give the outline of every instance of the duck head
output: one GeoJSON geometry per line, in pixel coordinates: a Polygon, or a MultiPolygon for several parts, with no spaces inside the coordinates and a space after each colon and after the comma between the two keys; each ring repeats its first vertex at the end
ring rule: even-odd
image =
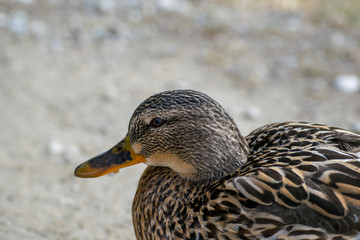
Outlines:
{"type": "Polygon", "coordinates": [[[245,163],[248,153],[248,147],[232,119],[225,111],[220,104],[205,94],[191,90],[175,90],[164,92],[151,96],[138,106],[131,118],[126,137],[111,149],[85,162],[76,168],[75,177],[98,177],[125,167],[139,163],[143,163],[153,166],[161,166],[170,168],[181,177],[193,181],[211,181],[227,175],[245,163]]]}

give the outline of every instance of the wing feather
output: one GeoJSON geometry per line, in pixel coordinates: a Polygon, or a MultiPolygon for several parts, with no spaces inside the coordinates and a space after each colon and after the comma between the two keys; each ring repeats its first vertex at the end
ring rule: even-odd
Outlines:
{"type": "Polygon", "coordinates": [[[298,122],[289,122],[280,124],[272,124],[256,130],[246,137],[251,150],[251,155],[245,165],[234,174],[232,178],[226,181],[225,188],[235,189],[242,196],[260,205],[269,205],[276,203],[291,209],[305,205],[322,215],[334,219],[340,219],[347,215],[352,207],[360,208],[360,135],[342,129],[330,127],[323,125],[298,122]]]}

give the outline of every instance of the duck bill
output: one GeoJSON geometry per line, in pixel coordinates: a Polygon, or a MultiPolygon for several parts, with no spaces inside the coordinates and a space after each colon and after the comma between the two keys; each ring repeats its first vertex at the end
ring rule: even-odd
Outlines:
{"type": "Polygon", "coordinates": [[[81,178],[90,178],[99,177],[107,174],[113,172],[115,172],[119,169],[130,166],[136,164],[141,163],[146,161],[144,157],[135,153],[132,148],[130,143],[129,136],[127,136],[115,146],[107,151],[99,155],[94,157],[87,161],[79,165],[75,170],[74,175],[81,178]]]}

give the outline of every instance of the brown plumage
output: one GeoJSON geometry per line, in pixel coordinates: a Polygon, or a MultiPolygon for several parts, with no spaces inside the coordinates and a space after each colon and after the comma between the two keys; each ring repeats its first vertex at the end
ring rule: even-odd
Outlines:
{"type": "Polygon", "coordinates": [[[133,203],[133,221],[137,239],[333,239],[353,239],[360,236],[360,135],[339,128],[302,122],[290,122],[271,124],[257,129],[243,139],[234,122],[220,105],[205,94],[190,90],[175,90],[157,94],[144,101],[135,111],[130,121],[127,137],[113,148],[81,165],[76,169],[75,174],[80,177],[96,177],[135,163],[144,162],[150,165],[142,175],[133,203]]]}

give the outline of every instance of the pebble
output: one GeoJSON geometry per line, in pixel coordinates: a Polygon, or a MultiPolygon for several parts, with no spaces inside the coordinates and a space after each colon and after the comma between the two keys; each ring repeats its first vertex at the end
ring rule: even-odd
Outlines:
{"type": "Polygon", "coordinates": [[[303,27],[303,23],[301,19],[297,18],[292,18],[288,20],[286,24],[286,29],[290,32],[299,32],[303,27]]]}
{"type": "Polygon", "coordinates": [[[180,81],[176,82],[176,88],[182,89],[186,89],[190,88],[191,84],[187,81],[181,80],[183,81],[180,81]]]}
{"type": "Polygon", "coordinates": [[[74,145],[66,146],[63,145],[59,140],[55,139],[54,139],[50,141],[48,145],[47,150],[51,155],[61,155],[66,164],[77,158],[80,156],[80,151],[78,147],[74,145]]]}
{"type": "Polygon", "coordinates": [[[144,2],[143,6],[142,7],[142,11],[143,15],[148,16],[154,16],[156,14],[157,10],[156,5],[153,3],[149,1],[150,2],[144,2]]]}
{"type": "Polygon", "coordinates": [[[5,12],[0,12],[0,27],[6,27],[7,19],[8,18],[7,14],[3,13],[5,12]]]}
{"type": "Polygon", "coordinates": [[[336,77],[335,82],[335,87],[342,92],[351,93],[357,92],[360,88],[360,81],[358,77],[354,75],[340,75],[336,77]]]}
{"type": "Polygon", "coordinates": [[[58,53],[64,51],[64,48],[62,40],[59,38],[55,38],[50,40],[50,45],[49,47],[52,52],[56,52],[58,53]]]}
{"type": "Polygon", "coordinates": [[[76,182],[73,182],[72,186],[71,184],[70,186],[72,191],[75,192],[79,192],[81,189],[80,185],[76,182]]]}
{"type": "Polygon", "coordinates": [[[159,8],[165,10],[169,11],[185,13],[189,11],[190,9],[190,7],[186,1],[176,0],[159,0],[158,3],[159,8]]]}
{"type": "Polygon", "coordinates": [[[282,64],[289,68],[295,68],[299,66],[299,62],[297,57],[293,55],[287,55],[281,58],[281,60],[282,64]]]}
{"type": "Polygon", "coordinates": [[[353,122],[352,125],[352,130],[356,132],[360,133],[360,121],[356,121],[358,122],[353,122]]]}
{"type": "Polygon", "coordinates": [[[98,4],[99,9],[103,12],[109,12],[116,8],[116,2],[113,0],[102,0],[98,2],[99,6],[98,4]]]}
{"type": "Polygon", "coordinates": [[[19,36],[23,36],[28,34],[29,30],[29,23],[27,15],[24,11],[17,10],[19,11],[15,11],[11,16],[8,22],[8,27],[9,31],[19,36]]]}
{"type": "Polygon", "coordinates": [[[113,172],[107,174],[108,177],[115,177],[117,173],[118,174],[120,171],[121,170],[117,170],[113,172]]]}
{"type": "Polygon", "coordinates": [[[259,118],[262,114],[262,112],[259,108],[255,106],[253,106],[246,108],[243,112],[243,116],[247,119],[251,120],[255,120],[259,118]]]}
{"type": "Polygon", "coordinates": [[[330,39],[332,43],[333,44],[338,47],[343,47],[346,43],[346,37],[342,33],[337,31],[332,34],[330,39]]]}
{"type": "Polygon", "coordinates": [[[75,205],[75,203],[74,199],[61,195],[59,195],[59,197],[57,199],[61,205],[75,205]]]}
{"type": "Polygon", "coordinates": [[[35,0],[17,0],[18,3],[25,5],[30,5],[34,4],[35,0]]]}
{"type": "Polygon", "coordinates": [[[61,142],[56,139],[54,139],[50,141],[47,148],[49,153],[55,155],[61,154],[63,152],[64,148],[64,147],[61,142]]]}
{"type": "Polygon", "coordinates": [[[80,154],[80,152],[77,146],[71,145],[73,146],[67,146],[64,150],[64,156],[65,160],[70,161],[76,159],[80,154]]]}
{"type": "Polygon", "coordinates": [[[108,135],[110,133],[110,129],[111,130],[109,125],[103,125],[99,127],[99,132],[104,135],[108,135]]]}
{"type": "Polygon", "coordinates": [[[36,37],[40,39],[46,37],[47,33],[47,29],[46,25],[42,22],[37,20],[35,20],[31,22],[31,33],[36,37]]]}

